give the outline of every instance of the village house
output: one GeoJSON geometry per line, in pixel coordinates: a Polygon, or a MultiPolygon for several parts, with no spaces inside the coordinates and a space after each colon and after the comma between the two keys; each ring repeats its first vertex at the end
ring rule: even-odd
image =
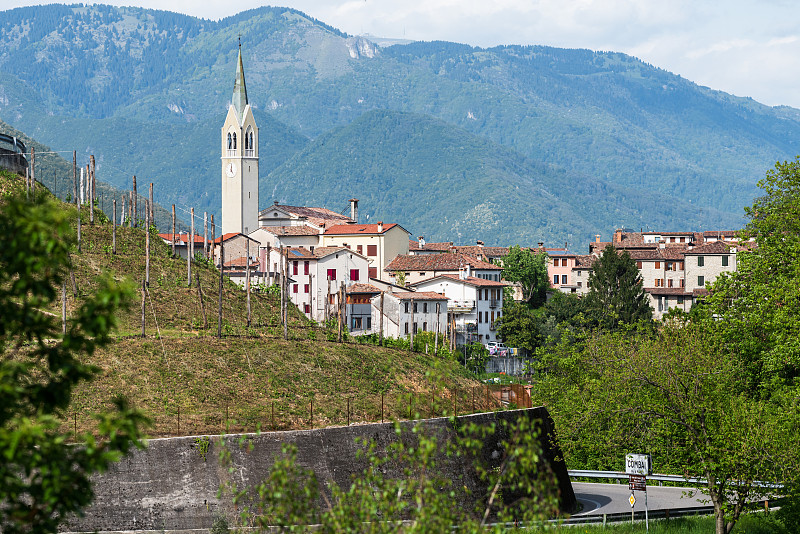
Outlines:
{"type": "Polygon", "coordinates": [[[372,261],[368,277],[391,281],[384,269],[389,262],[398,255],[408,255],[409,232],[399,225],[394,223],[386,224],[379,222],[375,224],[361,224],[353,223],[333,225],[325,229],[322,235],[322,245],[328,247],[345,247],[365,256],[372,261]]]}
{"type": "MultiPolygon", "coordinates": [[[[362,255],[343,247],[316,247],[312,250],[300,247],[283,249],[283,253],[288,263],[289,298],[308,318],[320,322],[335,315],[338,303],[336,295],[342,284],[346,287],[367,280],[369,260],[362,255]]],[[[278,279],[281,272],[281,258],[279,250],[262,247],[260,251],[260,271],[273,273],[274,279],[278,279]]]]}
{"type": "MultiPolygon", "coordinates": [[[[187,260],[190,241],[189,233],[187,232],[175,233],[177,234],[167,233],[159,233],[158,236],[168,245],[172,247],[174,242],[175,250],[175,254],[187,260]]],[[[200,254],[200,255],[204,254],[204,244],[210,244],[210,240],[205,242],[202,235],[195,234],[194,239],[194,251],[195,255],[200,254]]]]}
{"type": "Polygon", "coordinates": [[[372,333],[372,319],[373,313],[371,299],[383,291],[374,285],[363,283],[356,283],[347,288],[346,315],[348,319],[348,327],[351,334],[357,336],[372,333]]]}
{"type": "Polygon", "coordinates": [[[448,297],[440,293],[428,291],[411,292],[407,291],[399,292],[383,292],[383,316],[381,316],[380,301],[382,295],[377,295],[371,298],[373,331],[380,329],[380,321],[383,320],[383,328],[384,336],[396,338],[406,337],[423,332],[438,332],[446,336],[447,330],[448,297]]]}
{"type": "Polygon", "coordinates": [[[449,299],[448,306],[456,333],[456,343],[459,347],[472,342],[484,343],[491,341],[499,341],[495,321],[502,316],[503,300],[503,289],[507,284],[499,280],[499,273],[493,272],[491,279],[472,276],[466,270],[458,274],[441,274],[412,284],[413,289],[443,294],[449,299]],[[498,274],[498,280],[493,279],[498,274]]]}
{"type": "Polygon", "coordinates": [[[499,282],[501,278],[502,267],[461,254],[451,253],[418,255],[400,255],[396,257],[386,266],[385,271],[390,278],[396,281],[401,277],[406,285],[413,285],[420,281],[432,278],[442,274],[452,274],[467,273],[466,276],[482,278],[499,282]]]}

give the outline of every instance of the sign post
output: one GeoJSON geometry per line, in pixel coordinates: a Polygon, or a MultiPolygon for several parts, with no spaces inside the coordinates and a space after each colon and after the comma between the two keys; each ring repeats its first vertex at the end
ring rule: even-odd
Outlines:
{"type": "Polygon", "coordinates": [[[645,511],[646,529],[649,533],[649,516],[647,502],[646,476],[652,473],[651,468],[652,462],[649,454],[627,454],[625,460],[626,472],[629,476],[629,487],[631,494],[629,500],[632,510],[632,523],[634,520],[634,505],[636,500],[634,494],[635,491],[641,491],[645,492],[645,511]]]}

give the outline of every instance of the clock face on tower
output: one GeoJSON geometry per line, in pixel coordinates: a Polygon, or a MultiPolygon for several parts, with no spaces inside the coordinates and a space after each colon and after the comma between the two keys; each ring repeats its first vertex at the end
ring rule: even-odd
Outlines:
{"type": "Polygon", "coordinates": [[[236,174],[237,169],[236,165],[232,162],[228,163],[225,170],[228,177],[231,178],[235,176],[236,174]]]}

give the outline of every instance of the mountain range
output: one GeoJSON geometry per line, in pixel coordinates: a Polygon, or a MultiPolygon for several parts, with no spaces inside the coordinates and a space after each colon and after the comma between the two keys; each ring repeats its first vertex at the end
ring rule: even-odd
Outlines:
{"type": "Polygon", "coordinates": [[[800,111],[789,107],[771,107],[707,88],[623,54],[533,46],[507,46],[485,49],[447,42],[417,42],[381,47],[365,37],[350,36],[294,9],[263,7],[214,22],[164,11],[77,4],[28,7],[0,12],[0,119],[57,150],[98,158],[98,178],[125,189],[134,173],[144,182],[154,182],[158,202],[220,214],[220,131],[233,85],[238,39],[241,35],[248,91],[260,129],[260,201],[263,208],[274,200],[292,205],[320,205],[343,212],[350,197],[359,197],[361,219],[396,222],[431,241],[482,241],[496,245],[548,243],[580,246],[596,234],[606,235],[621,226],[662,230],[736,228],[743,224],[742,210],[758,193],[756,183],[769,167],[800,152],[800,111]]]}

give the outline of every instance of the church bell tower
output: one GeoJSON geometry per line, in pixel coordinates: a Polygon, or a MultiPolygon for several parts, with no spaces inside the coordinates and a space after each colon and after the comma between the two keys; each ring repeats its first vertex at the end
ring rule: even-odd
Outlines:
{"type": "Polygon", "coordinates": [[[222,201],[222,233],[240,233],[248,234],[258,229],[258,182],[259,178],[258,161],[258,130],[247,96],[242,56],[240,43],[233,93],[224,124],[221,131],[222,201]]]}

